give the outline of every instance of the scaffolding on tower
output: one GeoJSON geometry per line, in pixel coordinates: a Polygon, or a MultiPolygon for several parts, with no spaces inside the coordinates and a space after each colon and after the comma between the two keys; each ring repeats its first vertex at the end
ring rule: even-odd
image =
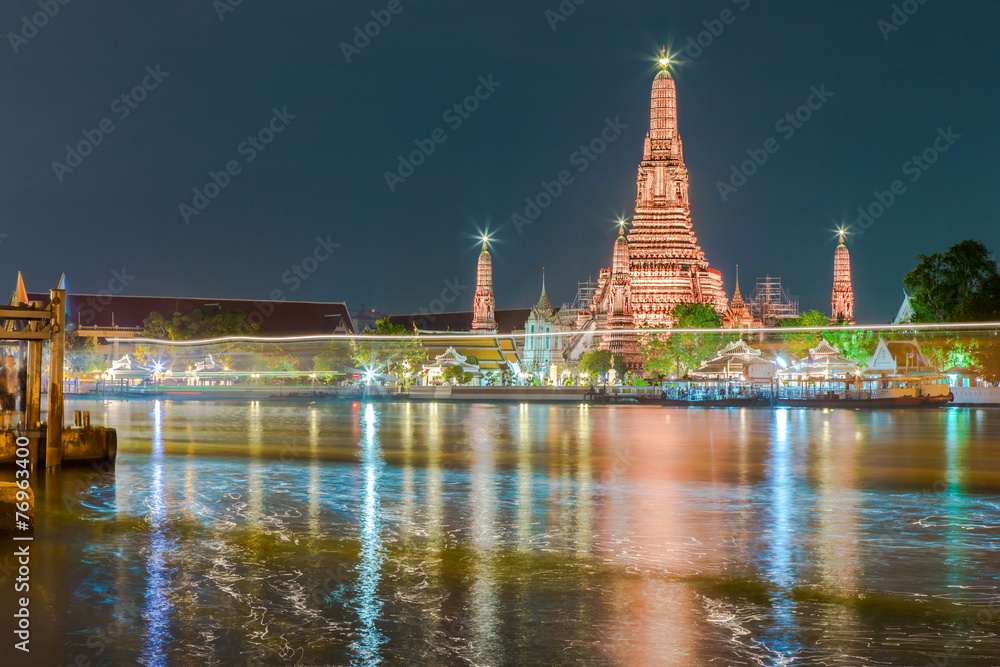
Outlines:
{"type": "Polygon", "coordinates": [[[568,306],[570,310],[576,311],[583,310],[589,310],[592,306],[594,296],[598,288],[598,283],[589,278],[584,282],[578,282],[578,290],[574,301],[568,306]]]}
{"type": "Polygon", "coordinates": [[[755,320],[762,323],[766,326],[773,326],[781,320],[799,317],[799,302],[789,298],[782,285],[780,277],[757,277],[756,286],[746,302],[755,320]]]}

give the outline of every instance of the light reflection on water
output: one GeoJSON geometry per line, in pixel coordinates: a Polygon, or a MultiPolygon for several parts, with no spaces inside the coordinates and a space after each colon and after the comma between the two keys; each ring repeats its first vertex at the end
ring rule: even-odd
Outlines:
{"type": "MultiPolygon", "coordinates": [[[[875,412],[783,410],[683,410],[646,407],[297,402],[115,402],[80,404],[120,431],[119,464],[113,480],[97,480],[69,509],[40,516],[38,538],[67,546],[39,551],[39,572],[61,572],[61,579],[39,576],[38,615],[61,619],[50,643],[58,665],[82,655],[93,664],[452,664],[854,664],[1000,664],[1000,563],[1000,412],[955,410],[875,412]],[[94,641],[117,615],[106,597],[143,602],[128,631],[94,641]]],[[[89,470],[62,472],[62,483],[88,478],[89,470]]]]}
{"type": "Polygon", "coordinates": [[[146,626],[143,645],[142,660],[144,664],[158,667],[166,664],[166,647],[171,639],[169,632],[171,609],[171,603],[167,593],[170,574],[165,563],[165,558],[170,546],[166,532],[167,516],[167,505],[164,497],[163,476],[164,461],[162,427],[162,409],[160,401],[155,401],[152,412],[152,441],[151,450],[152,483],[147,502],[151,530],[146,569],[145,612],[146,626]]]}
{"type": "Polygon", "coordinates": [[[377,433],[377,420],[373,404],[365,406],[363,435],[361,446],[361,464],[364,481],[363,498],[360,520],[361,546],[359,571],[356,589],[356,602],[359,621],[359,640],[352,645],[359,664],[372,665],[380,664],[379,647],[387,641],[377,626],[383,608],[378,593],[383,559],[381,533],[380,481],[383,465],[377,433]]]}

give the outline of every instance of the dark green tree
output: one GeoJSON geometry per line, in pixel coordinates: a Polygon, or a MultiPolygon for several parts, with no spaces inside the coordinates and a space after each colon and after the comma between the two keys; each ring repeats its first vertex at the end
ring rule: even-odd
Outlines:
{"type": "MultiPolygon", "coordinates": [[[[823,336],[823,332],[791,332],[776,334],[781,344],[789,353],[798,358],[802,358],[808,355],[808,349],[818,346],[823,336]]],[[[830,318],[817,310],[811,310],[803,313],[797,318],[782,319],[779,324],[779,328],[796,327],[827,327],[830,323],[830,318]]]]}
{"type": "Polygon", "coordinates": [[[69,377],[80,377],[88,375],[95,371],[104,371],[108,366],[105,356],[98,351],[96,339],[88,336],[79,336],[75,331],[67,331],[65,339],[65,365],[69,372],[69,377]]]}
{"type": "Polygon", "coordinates": [[[580,360],[580,370],[589,375],[592,382],[599,376],[607,373],[612,367],[612,353],[608,350],[592,350],[581,355],[580,360]]]}
{"type": "Polygon", "coordinates": [[[472,379],[472,374],[465,372],[462,366],[458,365],[446,367],[441,374],[442,380],[446,383],[450,383],[455,385],[464,384],[472,379]],[[468,380],[464,377],[468,375],[468,380]]]}
{"type": "MultiPolygon", "coordinates": [[[[232,336],[251,336],[257,334],[258,326],[250,321],[243,311],[235,309],[198,309],[187,312],[177,311],[170,315],[153,312],[144,319],[142,337],[177,341],[216,338],[232,336]]],[[[228,342],[217,345],[213,351],[221,362],[228,366],[233,364],[235,358],[260,352],[259,345],[239,342],[228,342]]],[[[169,369],[173,363],[166,348],[142,344],[136,346],[135,357],[143,363],[162,363],[169,369]]],[[[281,350],[277,350],[282,356],[286,356],[281,350]]],[[[268,349],[269,353],[276,351],[268,349]]]]}
{"type": "Polygon", "coordinates": [[[990,321],[1000,318],[1000,275],[991,251],[981,242],[966,239],[943,252],[929,256],[917,255],[919,264],[904,277],[904,284],[911,294],[911,303],[914,313],[912,321],[922,323],[990,321]]]}
{"type": "Polygon", "coordinates": [[[644,367],[647,372],[664,374],[675,373],[680,378],[689,371],[700,367],[704,360],[714,357],[717,350],[724,341],[734,336],[729,334],[697,332],[685,333],[683,329],[717,329],[722,327],[722,317],[710,306],[705,304],[681,303],[672,309],[671,314],[675,322],[673,332],[643,334],[639,335],[639,347],[644,367]]]}
{"type": "Polygon", "coordinates": [[[384,369],[387,372],[403,377],[408,377],[419,369],[420,364],[426,361],[427,353],[419,340],[403,337],[412,337],[414,332],[409,331],[404,325],[391,323],[387,317],[376,321],[374,334],[381,336],[400,336],[399,340],[385,340],[355,339],[352,343],[352,357],[357,367],[384,369]]]}
{"type": "Polygon", "coordinates": [[[871,331],[861,331],[832,329],[823,333],[828,342],[839,350],[840,356],[857,361],[863,366],[874,353],[878,343],[879,336],[871,331]]]}

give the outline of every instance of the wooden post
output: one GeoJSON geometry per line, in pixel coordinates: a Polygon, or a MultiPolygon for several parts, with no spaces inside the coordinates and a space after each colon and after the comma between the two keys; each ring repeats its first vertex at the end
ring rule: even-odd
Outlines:
{"type": "MultiPolygon", "coordinates": [[[[25,431],[34,434],[29,436],[31,441],[30,452],[30,463],[33,468],[37,465],[40,436],[38,426],[40,421],[41,395],[41,371],[43,347],[43,340],[30,340],[28,344],[28,360],[25,415],[25,431]]],[[[32,331],[41,329],[38,322],[32,322],[32,331]]]]}
{"type": "Polygon", "coordinates": [[[66,290],[50,289],[51,327],[50,354],[50,383],[46,451],[46,468],[61,466],[62,442],[62,435],[64,415],[63,392],[63,373],[65,338],[65,306],[66,290]]]}

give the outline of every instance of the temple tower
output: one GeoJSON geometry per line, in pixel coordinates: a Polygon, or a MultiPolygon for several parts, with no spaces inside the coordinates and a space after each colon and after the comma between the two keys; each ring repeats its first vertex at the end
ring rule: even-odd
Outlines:
{"type": "Polygon", "coordinates": [[[726,328],[742,329],[747,328],[753,328],[758,326],[749,308],[743,300],[739,284],[738,265],[736,271],[736,283],[733,297],[723,315],[723,323],[726,328]]]}
{"type": "Polygon", "coordinates": [[[678,131],[675,82],[668,70],[669,60],[664,49],[659,71],[652,84],[650,127],[644,142],[643,158],[638,169],[635,214],[628,238],[630,260],[632,312],[636,323],[671,327],[670,310],[680,302],[708,303],[721,314],[726,310],[727,302],[720,272],[710,268],[693,232],[688,195],[689,182],[678,131]]]}
{"type": "Polygon", "coordinates": [[[478,259],[477,284],[474,299],[474,315],[472,325],[472,330],[485,332],[496,331],[497,327],[494,316],[495,302],[492,281],[492,261],[487,246],[487,240],[483,239],[483,248],[478,259]]]}
{"type": "Polygon", "coordinates": [[[541,294],[537,304],[532,308],[525,325],[525,333],[530,335],[525,337],[524,343],[523,366],[533,372],[548,371],[552,364],[563,360],[562,356],[563,344],[566,339],[551,334],[563,331],[563,326],[555,319],[555,310],[548,298],[546,292],[543,267],[541,294]]]}
{"type": "Polygon", "coordinates": [[[834,263],[834,278],[832,294],[832,308],[831,323],[854,324],[853,309],[854,301],[852,284],[849,252],[844,242],[844,230],[840,230],[840,242],[835,252],[834,263]]]}
{"type": "Polygon", "coordinates": [[[641,371],[642,365],[638,350],[636,334],[623,331],[636,328],[632,314],[631,276],[629,244],[625,236],[624,223],[621,223],[619,235],[614,245],[612,269],[607,280],[607,310],[606,321],[607,331],[602,337],[600,349],[607,349],[615,356],[620,357],[624,360],[630,371],[636,372],[641,371]]]}

